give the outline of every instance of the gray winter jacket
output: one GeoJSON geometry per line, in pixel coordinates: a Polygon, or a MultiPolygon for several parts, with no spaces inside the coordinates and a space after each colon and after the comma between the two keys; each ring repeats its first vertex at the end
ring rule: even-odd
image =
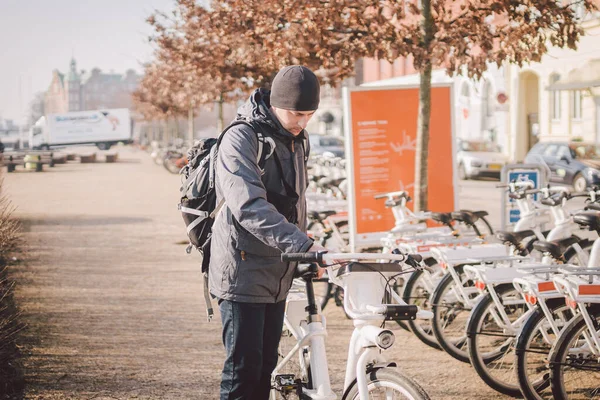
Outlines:
{"type": "Polygon", "coordinates": [[[276,144],[275,151],[282,167],[283,178],[280,173],[274,155],[267,159],[262,174],[257,162],[258,142],[256,133],[246,124],[236,125],[225,133],[219,146],[216,167],[216,182],[217,204],[224,198],[225,205],[216,217],[212,230],[211,257],[209,271],[209,291],[218,298],[234,301],[256,303],[271,303],[283,301],[286,297],[292,282],[295,265],[281,262],[281,252],[305,252],[311,247],[312,241],[306,234],[306,208],[305,193],[307,185],[307,174],[305,162],[305,152],[308,141],[304,140],[306,131],[295,137],[283,128],[269,109],[269,92],[263,89],[257,89],[248,101],[238,109],[238,118],[251,119],[258,123],[264,135],[272,138],[276,144]],[[287,195],[282,178],[294,189],[299,198],[296,206],[297,224],[290,223],[267,199],[267,191],[287,195]]]}

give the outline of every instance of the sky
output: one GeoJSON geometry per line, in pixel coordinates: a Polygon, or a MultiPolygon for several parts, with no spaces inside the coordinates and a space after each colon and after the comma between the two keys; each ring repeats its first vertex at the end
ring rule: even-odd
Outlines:
{"type": "Polygon", "coordinates": [[[76,58],[78,70],[91,71],[95,66],[106,72],[122,73],[131,68],[142,73],[141,63],[152,60],[152,48],[147,39],[153,30],[144,20],[155,10],[170,11],[174,8],[175,0],[0,0],[0,118],[24,122],[30,102],[36,92],[45,91],[50,84],[53,70],[57,69],[64,73],[68,71],[71,58],[76,58]]]}

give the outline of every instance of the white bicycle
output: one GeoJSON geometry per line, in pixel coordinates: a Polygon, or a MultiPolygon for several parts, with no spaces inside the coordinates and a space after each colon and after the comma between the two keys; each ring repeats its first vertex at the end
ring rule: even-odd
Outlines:
{"type": "Polygon", "coordinates": [[[272,387],[270,399],[300,399],[333,400],[338,398],[331,388],[325,344],[326,325],[314,295],[312,279],[317,276],[318,265],[345,263],[338,269],[328,266],[329,280],[344,288],[344,307],[346,312],[354,321],[355,328],[350,340],[342,400],[366,400],[374,398],[422,400],[429,399],[425,391],[414,381],[401,373],[394,362],[386,360],[383,352],[392,347],[395,340],[394,332],[381,326],[387,320],[409,319],[432,317],[430,312],[420,312],[417,306],[406,304],[391,288],[391,282],[398,276],[420,266],[421,257],[417,255],[401,254],[346,253],[332,254],[319,252],[315,253],[283,254],[282,260],[288,262],[302,262],[311,264],[300,264],[296,272],[305,281],[305,292],[295,291],[288,295],[283,336],[293,338],[294,345],[287,351],[280,345],[280,360],[272,375],[272,387]]]}

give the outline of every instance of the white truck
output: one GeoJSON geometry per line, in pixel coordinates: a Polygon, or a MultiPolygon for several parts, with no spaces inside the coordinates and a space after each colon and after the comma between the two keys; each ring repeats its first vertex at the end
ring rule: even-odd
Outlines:
{"type": "Polygon", "coordinates": [[[88,144],[95,144],[100,150],[108,150],[111,146],[120,142],[127,143],[132,143],[132,122],[128,108],[110,109],[90,111],[72,112],[60,114],[50,114],[39,119],[30,130],[29,145],[32,149],[47,149],[54,147],[88,144]]]}

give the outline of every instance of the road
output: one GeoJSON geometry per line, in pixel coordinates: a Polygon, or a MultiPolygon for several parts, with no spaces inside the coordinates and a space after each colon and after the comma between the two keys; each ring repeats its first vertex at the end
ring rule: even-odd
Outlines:
{"type": "MultiPolygon", "coordinates": [[[[219,318],[209,323],[205,318],[198,257],[184,253],[184,228],[176,207],[180,179],[153,163],[147,153],[135,149],[119,148],[120,162],[88,164],[68,163],[40,173],[20,172],[4,175],[6,192],[17,207],[16,215],[23,221],[26,253],[22,262],[13,267],[11,274],[17,283],[15,295],[28,328],[23,337],[24,366],[27,383],[25,399],[215,399],[223,357],[219,318]]],[[[487,399],[504,398],[485,386],[470,366],[454,360],[445,354],[427,347],[407,332],[394,328],[398,339],[388,357],[397,360],[404,371],[419,381],[433,399],[487,399]]],[[[328,306],[325,313],[327,318],[329,363],[335,388],[340,389],[343,378],[345,355],[352,327],[339,308],[328,306]]],[[[495,182],[467,181],[460,188],[461,208],[490,209],[495,226],[499,223],[498,191],[493,188],[495,182]]]]}

